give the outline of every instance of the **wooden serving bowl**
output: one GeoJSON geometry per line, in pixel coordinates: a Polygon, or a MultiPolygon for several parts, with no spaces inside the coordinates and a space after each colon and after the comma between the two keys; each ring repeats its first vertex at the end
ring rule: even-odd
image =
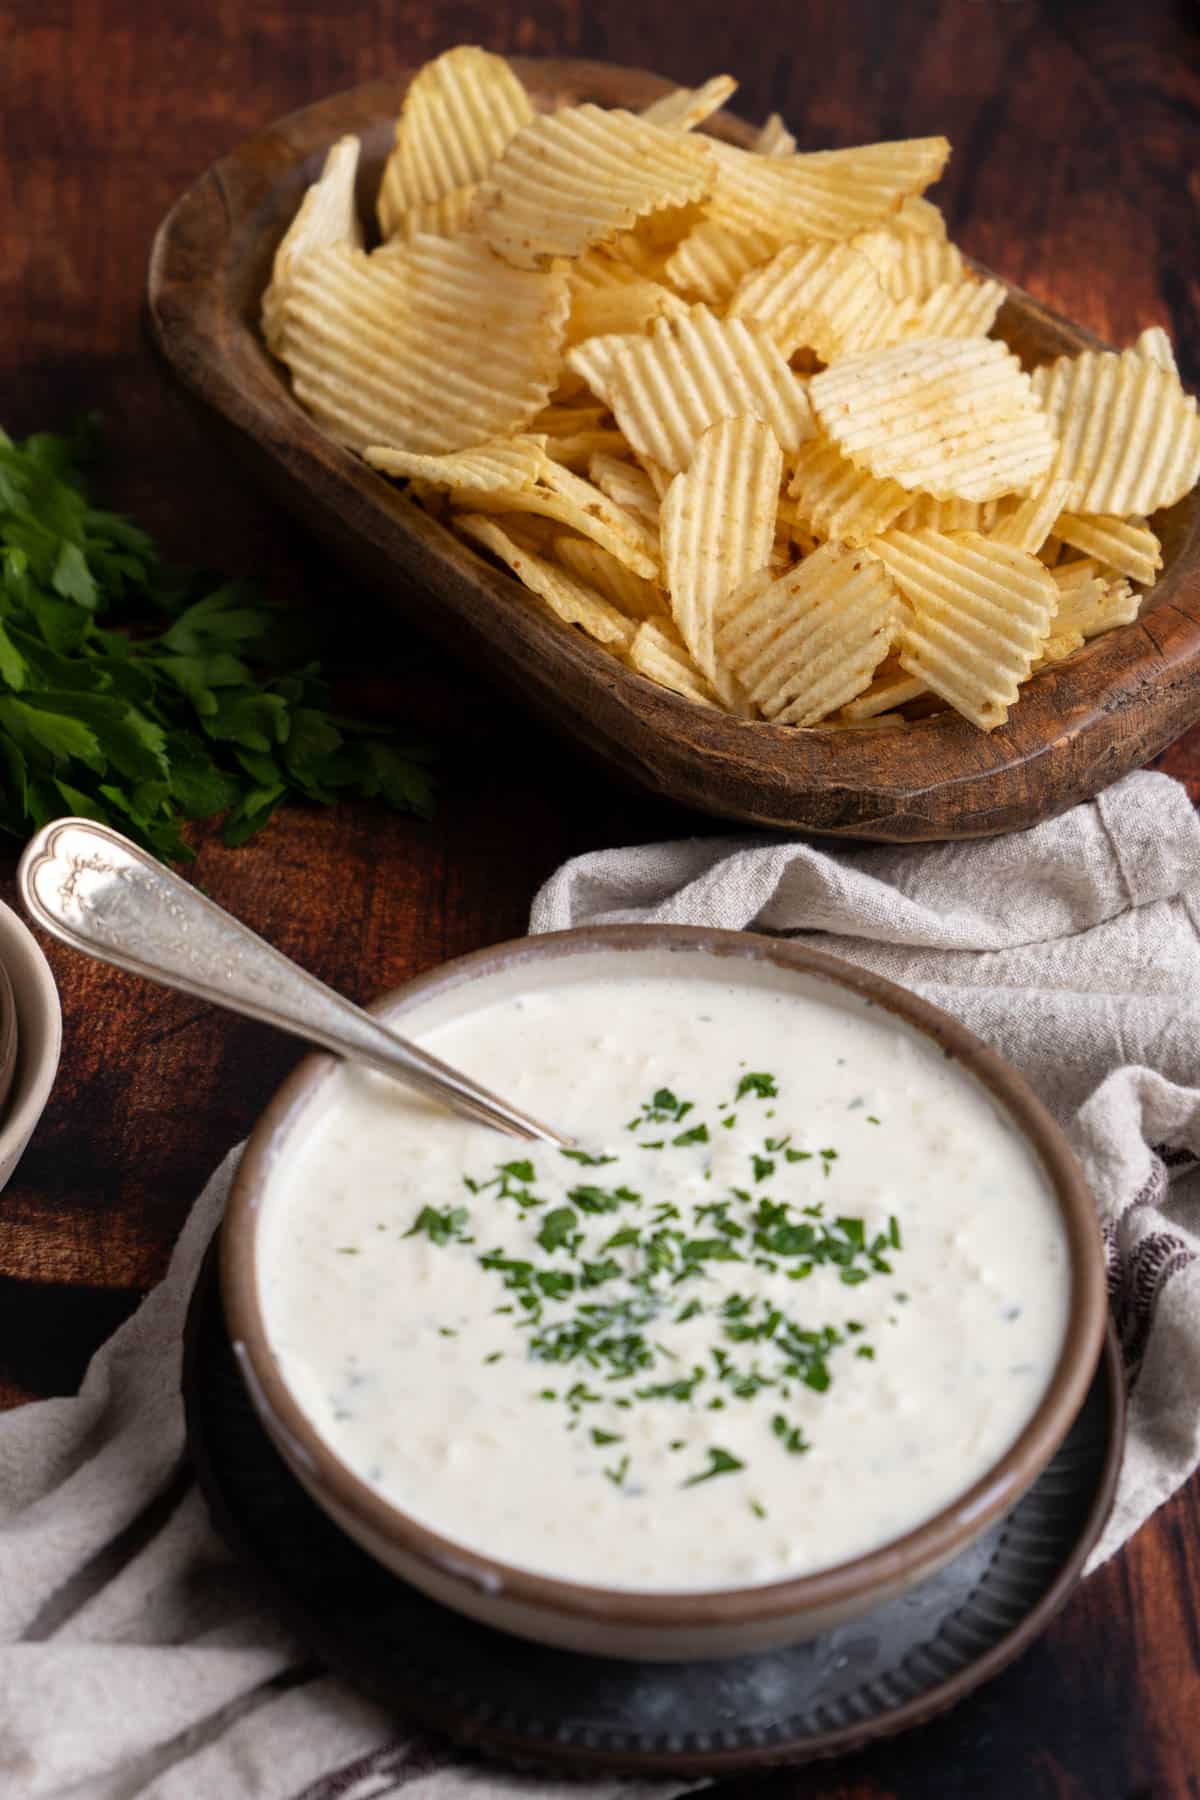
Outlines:
{"type": "MultiPolygon", "coordinates": [[[[1089,796],[1154,756],[1200,716],[1200,500],[1193,494],[1156,519],[1166,567],[1138,622],[1111,632],[1031,680],[1005,727],[987,736],[949,712],[901,726],[862,731],[804,730],[739,720],[687,702],[636,674],[537,608],[511,576],[494,568],[318,426],[297,403],[257,329],[260,303],[277,244],[334,139],[350,131],[361,137],[360,198],[364,219],[373,219],[373,202],[408,75],[338,94],[270,126],[217,163],[178,201],[156,234],[148,276],[148,327],[163,364],[255,477],[384,599],[405,608],[437,639],[530,704],[542,718],[632,780],[690,807],[763,826],[886,841],[984,836],[1027,827],[1089,796]]],[[[638,109],[672,85],[649,73],[584,61],[512,59],[534,98],[548,106],[583,100],[638,109]]],[[[1091,335],[1012,288],[998,320],[999,332],[1028,364],[1097,344],[1091,335]]],[[[723,113],[710,123],[717,136],[749,143],[751,128],[723,113]]]]}

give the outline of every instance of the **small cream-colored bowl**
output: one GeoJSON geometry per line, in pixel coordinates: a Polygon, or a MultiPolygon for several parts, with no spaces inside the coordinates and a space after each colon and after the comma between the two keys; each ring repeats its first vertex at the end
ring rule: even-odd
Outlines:
{"type": "Polygon", "coordinates": [[[1070,1292],[1064,1340],[1044,1396],[1016,1440],[979,1481],[916,1529],[876,1550],[815,1573],[737,1589],[637,1592],[577,1583],[520,1569],[437,1534],[388,1501],[343,1462],[307,1417],[270,1347],[260,1296],[260,1221],[269,1178],[273,1206],[286,1203],[286,1160],[290,1140],[339,1066],[328,1054],[308,1057],[284,1085],[254,1129],[232,1190],[222,1235],[222,1290],[234,1349],[254,1406],[286,1463],[324,1511],[388,1568],[438,1600],[489,1625],[548,1644],[595,1654],[675,1661],[758,1652],[814,1635],[901,1593],[954,1557],[1021,1498],[1060,1446],[1086,1396],[1101,1349],[1106,1319],[1104,1261],[1094,1206],[1065,1138],[1020,1076],[953,1019],[890,982],[797,944],[750,934],[681,927],[621,926],[578,930],[516,941],[451,962],[377,1002],[376,1012],[408,1033],[507,996],[559,985],[612,964],[630,975],[677,956],[680,974],[712,974],[715,957],[723,980],[766,981],[785,992],[831,990],[831,999],[855,994],[932,1042],[988,1094],[1039,1160],[1064,1225],[1070,1292]]]}
{"type": "MultiPolygon", "coordinates": [[[[9,1182],[46,1104],[58,1069],[62,1033],[61,1010],[56,984],[45,956],[29,929],[12,909],[0,902],[0,967],[8,978],[15,1018],[15,1059],[10,1090],[0,1106],[0,1189],[9,1182]]],[[[0,1043],[7,1041],[6,1021],[0,1017],[0,1043]]]]}

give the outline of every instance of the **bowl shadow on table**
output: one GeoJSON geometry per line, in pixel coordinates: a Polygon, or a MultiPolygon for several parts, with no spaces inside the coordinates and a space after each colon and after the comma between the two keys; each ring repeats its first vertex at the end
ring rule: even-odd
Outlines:
{"type": "Polygon", "coordinates": [[[66,1395],[76,1393],[95,1347],[109,1337],[136,1310],[142,1295],[126,1288],[55,1281],[45,1282],[0,1275],[0,1316],[4,1327],[0,1342],[0,1405],[7,1391],[20,1398],[66,1395]]]}
{"type": "MultiPolygon", "coordinates": [[[[1033,681],[1006,727],[988,737],[947,713],[888,731],[847,733],[749,724],[692,705],[629,672],[579,636],[538,615],[510,577],[487,565],[402,494],[323,435],[293,401],[257,333],[257,315],[274,248],[335,135],[354,130],[364,141],[359,198],[368,210],[405,83],[400,79],[355,89],[278,122],[228,156],[186,195],[159,231],[150,272],[148,321],[161,360],[229,450],[387,603],[414,612],[443,645],[632,782],[726,819],[876,841],[969,837],[1019,829],[1069,806],[1150,759],[1195,719],[1200,699],[1200,507],[1190,497],[1160,519],[1170,566],[1140,621],[1096,641],[1033,681]]],[[[585,63],[521,64],[521,72],[542,94],[638,106],[669,84],[647,74],[585,63]]],[[[1014,290],[999,324],[1018,352],[1042,358],[1096,342],[1086,333],[1014,290]]],[[[746,126],[724,114],[713,124],[720,135],[746,142],[746,126]]]]}

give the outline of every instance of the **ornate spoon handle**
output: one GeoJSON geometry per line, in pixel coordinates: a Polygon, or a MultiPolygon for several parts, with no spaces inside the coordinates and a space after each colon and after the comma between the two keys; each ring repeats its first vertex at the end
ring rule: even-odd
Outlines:
{"type": "Polygon", "coordinates": [[[265,1022],[351,1060],[361,1062],[437,1098],[453,1110],[514,1135],[569,1147],[571,1142],[408,1041],[310,975],[120,833],[82,818],[53,821],[34,836],[23,854],[18,873],[19,891],[29,915],[49,933],[84,954],[230,1010],[265,1022]]]}

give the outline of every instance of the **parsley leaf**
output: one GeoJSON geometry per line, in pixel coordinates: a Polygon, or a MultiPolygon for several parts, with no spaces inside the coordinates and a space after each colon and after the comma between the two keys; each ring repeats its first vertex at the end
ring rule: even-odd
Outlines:
{"type": "Polygon", "coordinates": [[[148,536],[124,519],[91,505],[82,472],[93,451],[94,431],[85,426],[69,438],[38,434],[16,444],[0,430],[0,828],[20,837],[68,811],[116,826],[167,861],[192,857],[182,832],[185,821],[224,815],[223,840],[236,846],[255,834],[281,803],[295,798],[328,805],[345,793],[375,799],[426,818],[433,808],[428,750],[335,715],[313,651],[313,630],[253,586],[166,568],[148,536]]]}

